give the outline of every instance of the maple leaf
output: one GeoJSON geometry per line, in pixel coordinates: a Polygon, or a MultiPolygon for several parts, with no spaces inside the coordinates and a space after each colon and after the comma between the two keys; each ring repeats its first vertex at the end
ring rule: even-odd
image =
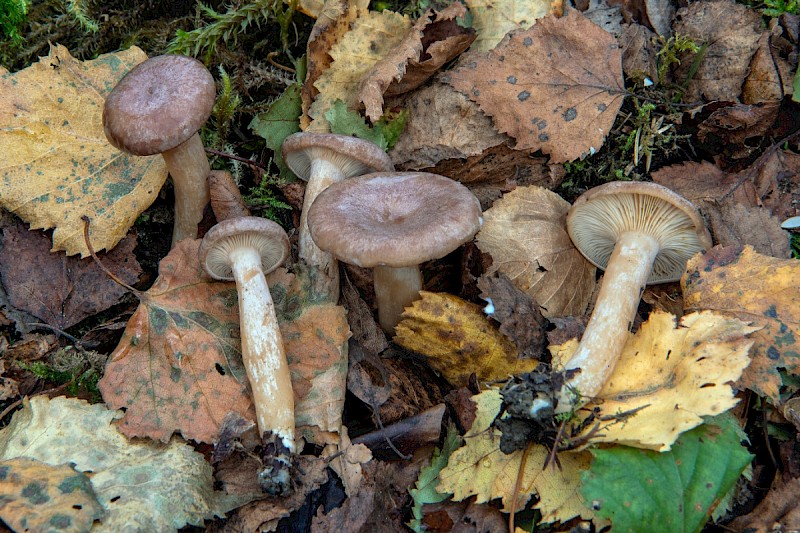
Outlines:
{"type": "Polygon", "coordinates": [[[492,256],[493,263],[488,273],[498,271],[507,276],[515,286],[527,293],[536,301],[545,317],[573,315],[582,315],[588,305],[595,282],[595,267],[584,258],[574,246],[566,230],[565,218],[571,205],[555,193],[540,187],[519,187],[495,202],[492,208],[484,212],[484,223],[476,237],[478,248],[492,256]]]}
{"type": "Polygon", "coordinates": [[[511,33],[505,40],[488,53],[478,56],[463,57],[458,66],[441,79],[477,103],[486,114],[492,117],[495,127],[516,140],[516,150],[541,150],[550,156],[553,162],[569,161],[586,156],[599,149],[613,124],[625,94],[622,74],[621,51],[613,36],[591,22],[576,10],[570,9],[564,17],[546,16],[529,30],[511,33]]]}
{"type": "Polygon", "coordinates": [[[686,272],[681,280],[685,310],[709,309],[750,321],[761,329],[750,336],[754,343],[751,354],[752,361],[736,385],[750,389],[778,404],[782,380],[779,368],[790,374],[800,373],[800,350],[796,341],[800,336],[800,315],[797,304],[800,299],[800,291],[797,281],[800,276],[800,263],[792,259],[779,259],[759,254],[747,245],[743,249],[736,247],[716,247],[705,254],[696,256],[688,262],[686,272]]]}
{"type": "Polygon", "coordinates": [[[493,326],[480,307],[450,294],[420,291],[420,299],[413,302],[412,306],[406,309],[395,331],[395,342],[407,349],[426,355],[429,365],[456,386],[465,385],[473,372],[481,382],[502,380],[513,374],[529,372],[538,365],[537,359],[519,359],[516,347],[493,326]]]}
{"type": "Polygon", "coordinates": [[[49,56],[14,74],[0,68],[0,151],[4,157],[0,185],[0,205],[31,224],[31,229],[54,229],[52,251],[65,250],[68,256],[80,253],[82,257],[88,256],[83,234],[83,215],[92,218],[91,239],[96,250],[110,250],[124,237],[136,219],[155,199],[167,175],[163,158],[130,156],[121,152],[108,143],[103,130],[102,113],[105,97],[130,68],[147,58],[136,46],[121,52],[102,55],[92,61],[78,62],[62,45],[52,45],[49,56]]]}

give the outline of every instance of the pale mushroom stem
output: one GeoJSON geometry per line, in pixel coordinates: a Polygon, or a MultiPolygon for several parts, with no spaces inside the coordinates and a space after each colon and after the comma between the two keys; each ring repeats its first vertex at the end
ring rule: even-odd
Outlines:
{"type": "Polygon", "coordinates": [[[230,253],[233,276],[237,287],[240,318],[240,330],[243,362],[251,385],[259,434],[263,437],[265,433],[271,432],[291,454],[295,451],[294,438],[295,434],[294,399],[289,369],[271,295],[262,270],[261,256],[254,247],[242,247],[230,253]]]}
{"type": "Polygon", "coordinates": [[[412,302],[419,298],[419,292],[422,288],[423,280],[419,266],[401,267],[376,266],[373,272],[379,323],[382,329],[389,335],[393,335],[395,327],[399,322],[404,309],[412,304],[412,302]]]}
{"type": "Polygon", "coordinates": [[[565,370],[580,369],[579,373],[565,384],[560,391],[556,413],[563,413],[582,406],[598,394],[612,373],[628,337],[645,286],[660,247],[656,239],[638,232],[626,232],[619,236],[607,265],[594,310],[576,351],[564,366],[565,370]]]}
{"type": "Polygon", "coordinates": [[[339,284],[339,278],[338,263],[330,253],[325,252],[318,248],[311,237],[307,221],[308,211],[318,195],[332,184],[341,181],[345,178],[339,167],[323,158],[314,158],[312,161],[302,207],[300,222],[298,253],[299,258],[308,265],[317,267],[324,278],[317,287],[332,301],[338,300],[339,284]]]}
{"type": "Polygon", "coordinates": [[[172,177],[175,196],[175,208],[172,247],[182,240],[187,238],[196,239],[198,234],[198,224],[202,221],[204,208],[209,201],[209,193],[207,178],[210,172],[210,168],[203,144],[198,134],[194,134],[191,138],[176,147],[162,153],[168,170],[172,177]]]}

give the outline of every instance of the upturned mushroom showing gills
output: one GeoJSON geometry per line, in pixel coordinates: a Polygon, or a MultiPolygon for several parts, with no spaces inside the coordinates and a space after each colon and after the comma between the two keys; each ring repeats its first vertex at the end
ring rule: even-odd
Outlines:
{"type": "Polygon", "coordinates": [[[264,275],[277,268],[287,258],[289,251],[288,235],[279,225],[269,220],[256,217],[242,217],[224,220],[212,228],[204,237],[198,252],[200,263],[208,275],[217,280],[235,281],[238,295],[242,357],[252,391],[259,433],[264,443],[264,470],[258,474],[262,489],[273,495],[283,495],[289,491],[291,460],[295,450],[294,398],[288,365],[271,295],[264,275]]]}
{"type": "Polygon", "coordinates": [[[393,170],[393,165],[388,155],[379,147],[371,142],[357,138],[343,135],[305,132],[299,132],[287,137],[282,146],[282,155],[287,165],[297,177],[307,182],[300,221],[298,251],[298,257],[307,264],[318,267],[328,280],[324,290],[332,300],[338,299],[338,265],[331,255],[319,249],[309,235],[308,226],[308,211],[318,195],[330,185],[351,177],[373,172],[393,170]]]}
{"type": "Polygon", "coordinates": [[[208,118],[213,108],[216,90],[213,78],[202,63],[190,57],[175,55],[163,55],[151,58],[137,65],[123,77],[109,95],[104,105],[103,122],[105,133],[110,143],[121,151],[140,156],[161,154],[173,181],[175,196],[175,217],[172,245],[185,238],[197,238],[197,227],[202,219],[204,207],[210,200],[206,181],[210,168],[198,131],[208,118]]]}
{"type": "Polygon", "coordinates": [[[311,235],[317,245],[341,261],[363,267],[374,267],[374,283],[380,325],[385,332],[392,334],[403,310],[417,298],[422,285],[422,277],[419,266],[422,262],[443,257],[473,237],[482,223],[480,202],[465,186],[447,177],[423,172],[371,173],[334,184],[319,195],[309,210],[308,222],[311,235]]]}
{"type": "Polygon", "coordinates": [[[605,272],[593,312],[576,351],[563,367],[566,371],[577,370],[577,374],[568,379],[558,395],[557,413],[567,412],[581,406],[596,396],[612,373],[629,335],[645,285],[679,280],[690,257],[711,247],[712,241],[699,212],[687,199],[658,184],[643,182],[611,182],[589,190],[576,200],[567,216],[567,230],[574,244],[587,259],[605,272]]]}

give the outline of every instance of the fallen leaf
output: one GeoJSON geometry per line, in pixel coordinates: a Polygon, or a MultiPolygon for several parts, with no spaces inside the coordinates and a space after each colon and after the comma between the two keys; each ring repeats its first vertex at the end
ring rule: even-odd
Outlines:
{"type": "Polygon", "coordinates": [[[14,531],[88,531],[94,521],[103,515],[103,510],[94,495],[89,477],[75,470],[68,464],[52,466],[29,458],[19,457],[0,462],[0,491],[3,495],[0,505],[0,519],[14,531]]]}
{"type": "MultiPolygon", "coordinates": [[[[41,232],[28,231],[22,223],[15,221],[3,228],[3,245],[0,251],[0,275],[11,305],[32,314],[51,326],[64,330],[87,318],[103,311],[118,303],[127,290],[113,280],[91,259],[80,259],[50,252],[51,239],[41,232]]],[[[134,234],[125,238],[110,252],[98,254],[104,265],[127,284],[135,284],[142,271],[133,253],[137,240],[134,234]]]]}
{"type": "Polygon", "coordinates": [[[49,399],[42,395],[24,401],[22,410],[15,413],[10,424],[0,432],[0,460],[23,456],[52,465],[72,463],[77,471],[89,474],[92,489],[105,512],[100,524],[93,529],[99,531],[174,531],[186,525],[202,525],[204,520],[219,516],[242,503],[213,490],[212,468],[203,456],[176,438],[165,444],[142,441],[130,441],[117,431],[113,422],[121,416],[121,412],[110,410],[99,404],[92,405],[82,400],[60,397],[49,399]]]}
{"type": "MultiPolygon", "coordinates": [[[[740,475],[753,458],[742,443],[747,438],[732,415],[724,415],[711,419],[705,424],[681,436],[671,451],[661,453],[622,446],[592,449],[593,460],[591,467],[584,475],[581,492],[601,517],[610,518],[613,531],[686,532],[699,532],[721,500],[734,486],[740,475]]],[[[734,531],[745,531],[737,527],[734,531]]]]}
{"type": "Polygon", "coordinates": [[[732,0],[707,1],[703,0],[678,10],[672,29],[674,33],[691,39],[699,45],[707,42],[708,46],[699,65],[694,66],[694,56],[690,54],[683,56],[674,76],[680,83],[687,82],[686,91],[683,96],[684,101],[691,102],[737,99],[740,94],[751,59],[758,46],[758,41],[763,30],[763,25],[760,13],[732,0]],[[695,67],[696,71],[690,76],[689,71],[695,67]]]}
{"type": "Polygon", "coordinates": [[[382,12],[366,12],[352,22],[350,30],[341,37],[331,48],[329,53],[334,62],[319,77],[314,84],[319,93],[307,112],[312,121],[306,130],[315,131],[328,130],[327,121],[324,115],[338,99],[343,101],[349,109],[358,109],[358,88],[360,80],[372,66],[398,44],[411,26],[410,18],[387,10],[382,12]]]}
{"type": "Polygon", "coordinates": [[[773,136],[775,132],[775,125],[780,109],[780,101],[770,101],[759,104],[747,105],[734,102],[717,103],[707,106],[714,109],[698,126],[697,138],[705,146],[709,147],[711,151],[719,152],[732,162],[744,159],[760,152],[759,139],[773,136]]]}
{"type": "Polygon", "coordinates": [[[747,77],[742,88],[742,103],[747,104],[755,104],[781,100],[785,95],[793,93],[791,82],[792,78],[791,67],[786,60],[780,56],[776,48],[772,46],[772,36],[770,32],[763,32],[759,40],[758,48],[752,57],[748,70],[747,77]]]}
{"type": "Polygon", "coordinates": [[[790,374],[800,373],[800,351],[795,340],[800,336],[800,313],[797,306],[800,296],[797,280],[800,275],[800,262],[793,259],[779,259],[759,254],[747,245],[743,250],[735,247],[724,248],[716,247],[705,254],[695,256],[687,265],[687,269],[681,280],[684,296],[684,306],[686,310],[708,309],[749,321],[755,326],[762,328],[750,337],[754,342],[751,354],[752,362],[737,382],[737,386],[750,389],[779,405],[780,399],[781,376],[779,368],[790,374]]]}
{"type": "Polygon", "coordinates": [[[453,494],[453,499],[459,501],[471,496],[476,496],[475,503],[482,503],[498,498],[502,498],[502,511],[510,511],[512,504],[512,498],[516,496],[516,509],[522,509],[534,494],[540,498],[533,507],[542,513],[542,522],[566,521],[578,515],[588,519],[592,516],[579,492],[581,472],[589,467],[591,456],[588,452],[571,452],[559,454],[560,468],[542,468],[551,451],[540,445],[530,445],[524,469],[522,463],[523,450],[506,455],[499,450],[500,433],[490,427],[500,408],[501,398],[498,390],[492,389],[473,398],[478,405],[479,415],[472,427],[464,437],[465,445],[452,453],[447,465],[439,474],[440,481],[435,490],[453,494]],[[518,475],[522,475],[519,492],[514,492],[518,475]]]}
{"type": "Polygon", "coordinates": [[[30,224],[32,229],[54,229],[52,251],[66,250],[67,255],[89,256],[84,240],[82,215],[92,219],[91,238],[95,250],[110,250],[124,237],[138,216],[155,200],[167,175],[165,164],[160,156],[138,157],[124,154],[109,144],[104,134],[101,116],[105,97],[128,70],[147,57],[139,48],[133,47],[125,51],[101,55],[96,59],[84,62],[74,59],[64,46],[52,45],[49,56],[14,74],[0,68],[0,151],[4,158],[0,188],[0,205],[30,224]]]}
{"type": "Polygon", "coordinates": [[[462,440],[455,427],[451,425],[448,430],[441,448],[437,448],[434,452],[429,463],[421,468],[417,480],[409,491],[413,501],[412,510],[413,519],[408,524],[415,532],[422,529],[423,505],[442,502],[448,498],[449,494],[437,492],[436,486],[440,472],[447,465],[450,455],[462,445],[462,440]]]}
{"type": "Polygon", "coordinates": [[[515,286],[529,294],[538,304],[543,315],[548,318],[557,316],[582,315],[586,309],[595,283],[595,267],[584,258],[574,246],[566,230],[565,220],[570,204],[551,191],[539,187],[531,186],[518,188],[496,201],[493,207],[484,213],[484,223],[476,238],[478,247],[492,256],[493,263],[488,273],[498,271],[507,276],[515,286]]]}
{"type": "Polygon", "coordinates": [[[734,531],[790,531],[800,529],[800,502],[798,502],[797,495],[800,490],[800,478],[787,478],[778,486],[772,487],[767,495],[752,511],[747,514],[736,517],[728,526],[734,531]]]}
{"type": "Polygon", "coordinates": [[[622,50],[622,60],[623,70],[626,76],[641,82],[648,77],[651,81],[658,82],[657,44],[657,35],[644,26],[634,23],[623,25],[623,31],[619,38],[622,50]]]}
{"type": "Polygon", "coordinates": [[[575,10],[569,9],[564,17],[547,16],[528,30],[513,33],[490,52],[477,57],[463,57],[456,68],[447,73],[442,79],[474,101],[491,117],[497,130],[514,138],[518,150],[541,150],[555,162],[572,161],[599,150],[612,126],[625,95],[622,73],[621,52],[615,39],[575,10]]]}
{"type": "Polygon", "coordinates": [[[341,480],[347,496],[354,496],[360,489],[364,477],[364,472],[363,467],[372,462],[372,452],[363,444],[353,444],[348,436],[346,427],[342,427],[340,435],[342,440],[336,446],[337,450],[329,465],[332,470],[334,470],[341,480]]]}
{"type": "Polygon", "coordinates": [[[510,31],[518,29],[527,29],[539,19],[552,12],[559,3],[548,0],[521,1],[517,0],[508,1],[492,0],[466,0],[466,4],[473,18],[473,26],[478,34],[471,50],[482,51],[492,50],[503,38],[510,31]]]}
{"type": "Polygon", "coordinates": [[[421,298],[407,308],[395,330],[395,342],[405,348],[425,355],[429,365],[452,384],[458,386],[465,384],[473,372],[481,382],[503,380],[513,374],[529,372],[539,363],[536,359],[519,359],[516,347],[492,325],[480,307],[449,294],[420,291],[421,298]]]}
{"type": "Polygon", "coordinates": [[[267,110],[256,115],[250,123],[249,128],[257,135],[265,139],[265,144],[273,153],[273,160],[278,167],[282,178],[291,178],[293,175],[283,160],[281,148],[284,140],[291,134],[300,131],[300,117],[302,113],[301,100],[301,86],[298,82],[286,88],[279,98],[270,104],[267,110]]]}
{"type": "Polygon", "coordinates": [[[384,96],[396,96],[410,91],[420,86],[446,63],[468,48],[475,38],[475,30],[458,26],[456,19],[464,17],[467,12],[463,4],[455,2],[437,13],[430,9],[417,20],[397,47],[373,65],[361,80],[358,98],[365,106],[367,117],[375,123],[383,114],[384,96]]]}
{"type": "MultiPolygon", "coordinates": [[[[16,380],[4,375],[5,371],[5,362],[0,358],[0,401],[4,401],[10,398],[16,397],[19,393],[19,386],[16,380]]],[[[4,343],[0,342],[0,354],[5,355],[4,343]]]]}
{"type": "MultiPolygon", "coordinates": [[[[750,362],[748,353],[753,343],[752,334],[760,329],[736,319],[707,311],[685,315],[677,326],[673,315],[656,310],[627,342],[612,374],[589,408],[599,407],[599,417],[613,417],[621,413],[634,413],[615,423],[601,424],[599,433],[591,442],[608,442],[666,452],[681,434],[701,424],[704,416],[717,415],[733,407],[738,401],[730,384],[736,381],[750,362]]],[[[560,347],[552,347],[554,363],[568,360],[577,347],[577,340],[560,347]]],[[[592,433],[590,427],[583,433],[588,436],[592,433]]]]}

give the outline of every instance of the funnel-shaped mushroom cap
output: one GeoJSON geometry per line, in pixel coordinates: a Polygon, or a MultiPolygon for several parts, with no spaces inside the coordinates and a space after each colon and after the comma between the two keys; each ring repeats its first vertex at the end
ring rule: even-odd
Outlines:
{"type": "Polygon", "coordinates": [[[418,172],[399,173],[372,173],[333,184],[318,196],[309,210],[308,222],[312,238],[318,246],[344,262],[364,267],[383,265],[393,267],[407,267],[444,256],[474,236],[481,224],[481,208],[478,200],[466,187],[449,178],[434,174],[418,172]]]}
{"type": "Polygon", "coordinates": [[[198,252],[200,263],[208,275],[215,279],[222,280],[233,280],[233,275],[231,265],[231,253],[244,247],[252,247],[258,250],[261,256],[262,269],[264,274],[269,273],[285,261],[289,252],[289,245],[288,236],[281,226],[270,220],[257,217],[241,217],[224,220],[220,222],[207,232],[204,237],[198,252]]]}
{"type": "Polygon", "coordinates": [[[349,136],[334,134],[299,132],[286,137],[282,146],[282,155],[287,165],[297,177],[306,181],[310,178],[312,159],[325,159],[336,165],[347,178],[373,172],[384,172],[393,170],[393,165],[388,155],[379,147],[372,142],[349,136]]]}
{"type": "Polygon", "coordinates": [[[103,123],[106,136],[111,144],[123,151],[141,156],[162,153],[179,145],[194,135],[207,120],[213,108],[216,90],[213,77],[202,63],[190,57],[175,55],[163,55],[148,59],[131,69],[108,95],[103,112],[103,123]]]}
{"type": "Polygon", "coordinates": [[[605,269],[619,236],[627,232],[637,232],[645,234],[657,240],[660,248],[648,279],[647,284],[670,282],[679,280],[690,257],[711,247],[712,242],[702,217],[691,202],[667,188],[654,183],[644,182],[611,182],[589,190],[576,200],[567,217],[567,230],[574,244],[587,259],[599,268],[605,269]]]}

